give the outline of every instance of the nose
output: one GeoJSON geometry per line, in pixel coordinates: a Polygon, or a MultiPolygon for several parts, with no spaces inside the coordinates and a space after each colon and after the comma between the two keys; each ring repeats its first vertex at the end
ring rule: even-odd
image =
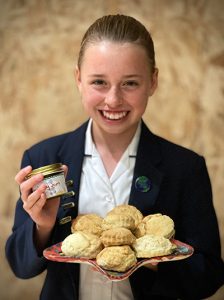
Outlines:
{"type": "Polygon", "coordinates": [[[116,108],[116,107],[121,105],[123,101],[122,95],[121,91],[119,87],[111,87],[109,91],[107,92],[104,103],[106,104],[110,107],[112,108],[116,108]]]}

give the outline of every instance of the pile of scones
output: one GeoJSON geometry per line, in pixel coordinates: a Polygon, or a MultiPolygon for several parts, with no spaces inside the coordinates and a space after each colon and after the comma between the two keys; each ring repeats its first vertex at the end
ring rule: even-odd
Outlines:
{"type": "Polygon", "coordinates": [[[81,258],[96,259],[97,264],[104,269],[119,272],[125,272],[137,263],[137,258],[148,258],[167,255],[172,253],[177,247],[169,240],[175,235],[174,222],[169,216],[160,214],[153,214],[143,217],[142,213],[135,207],[127,204],[123,204],[115,207],[103,218],[96,214],[87,214],[79,215],[72,220],[71,229],[71,234],[66,237],[62,242],[61,249],[63,255],[81,258]]]}

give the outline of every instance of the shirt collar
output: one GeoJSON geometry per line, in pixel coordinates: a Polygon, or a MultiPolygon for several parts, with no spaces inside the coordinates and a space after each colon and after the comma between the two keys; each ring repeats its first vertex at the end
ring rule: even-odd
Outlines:
{"type": "MultiPolygon", "coordinates": [[[[87,126],[85,142],[85,156],[93,156],[98,155],[98,153],[96,149],[93,141],[92,138],[91,130],[92,126],[92,119],[90,119],[87,126]]],[[[140,137],[141,129],[141,124],[142,122],[140,121],[137,128],[136,132],[131,142],[128,147],[128,153],[129,157],[136,157],[137,153],[137,150],[140,137]]]]}
{"type": "Polygon", "coordinates": [[[92,126],[92,119],[90,119],[88,123],[88,124],[85,136],[85,156],[92,156],[93,152],[93,148],[94,144],[92,138],[91,130],[92,126]]]}
{"type": "Polygon", "coordinates": [[[134,137],[133,137],[131,142],[128,147],[128,151],[129,157],[136,157],[137,153],[138,146],[141,132],[141,120],[139,123],[136,131],[134,137]]]}

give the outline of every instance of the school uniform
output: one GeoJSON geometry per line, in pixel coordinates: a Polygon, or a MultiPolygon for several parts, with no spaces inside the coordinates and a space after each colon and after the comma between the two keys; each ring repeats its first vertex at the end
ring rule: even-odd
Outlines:
{"type": "MultiPolygon", "coordinates": [[[[221,258],[220,240],[217,220],[212,201],[212,195],[210,182],[204,158],[192,151],[172,143],[152,133],[143,122],[136,157],[130,195],[128,203],[135,206],[145,215],[156,213],[166,214],[174,220],[175,226],[175,238],[194,247],[194,254],[189,258],[178,261],[159,263],[157,273],[145,267],[141,267],[129,277],[134,300],[163,299],[201,299],[211,296],[224,282],[224,264],[221,258]]],[[[79,289],[79,264],[61,263],[50,261],[38,255],[33,242],[33,236],[34,224],[27,213],[23,210],[21,198],[19,199],[16,206],[15,220],[11,235],[6,243],[6,255],[10,265],[16,276],[26,279],[36,276],[47,269],[47,274],[41,294],[40,300],[58,299],[69,300],[78,299],[79,289]]],[[[70,233],[70,222],[61,225],[60,220],[68,216],[74,218],[78,215],[80,183],[85,152],[85,134],[88,123],[86,122],[77,130],[44,140],[25,151],[22,162],[22,167],[30,165],[34,168],[58,162],[68,165],[67,180],[73,180],[74,184],[72,188],[75,192],[75,196],[61,201],[54,230],[47,246],[60,242],[70,233]],[[63,209],[63,203],[74,202],[75,206],[67,209],[63,209]]]]}

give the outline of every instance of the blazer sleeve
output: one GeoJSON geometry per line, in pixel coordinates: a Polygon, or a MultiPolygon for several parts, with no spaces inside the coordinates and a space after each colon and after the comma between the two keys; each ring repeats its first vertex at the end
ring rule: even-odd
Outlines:
{"type": "MultiPolygon", "coordinates": [[[[5,249],[6,255],[11,268],[17,277],[25,279],[33,277],[41,273],[46,267],[46,259],[42,256],[40,257],[37,252],[34,243],[33,237],[34,223],[30,217],[23,208],[23,203],[20,197],[16,205],[14,224],[12,229],[12,233],[7,240],[5,249]]],[[[28,152],[25,152],[23,157],[21,166],[24,167],[31,164],[29,157],[28,152]]]]}
{"type": "Polygon", "coordinates": [[[159,264],[155,282],[152,289],[153,293],[158,294],[176,296],[182,299],[200,299],[208,297],[215,293],[218,288],[224,283],[224,265],[221,256],[221,250],[218,225],[216,216],[212,200],[212,193],[210,181],[204,158],[198,156],[183,179],[182,186],[182,193],[179,214],[180,216],[177,229],[178,239],[187,243],[194,247],[194,254],[190,257],[181,261],[163,263],[159,264]]]}

